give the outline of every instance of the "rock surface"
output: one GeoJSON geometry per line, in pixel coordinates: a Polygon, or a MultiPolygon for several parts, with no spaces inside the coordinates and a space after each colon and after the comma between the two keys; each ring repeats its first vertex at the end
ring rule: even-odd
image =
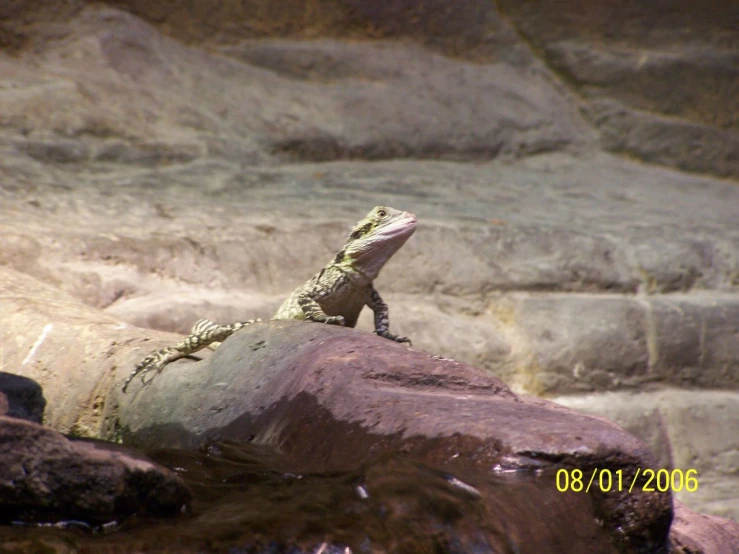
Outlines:
{"type": "MultiPolygon", "coordinates": [[[[122,436],[152,445],[193,443],[194,436],[215,433],[278,445],[302,468],[342,468],[384,448],[402,445],[436,464],[457,463],[483,464],[486,473],[494,463],[509,469],[564,467],[588,469],[595,466],[628,469],[658,463],[644,445],[609,422],[584,416],[545,401],[515,395],[497,379],[452,360],[435,358],[359,331],[298,322],[283,322],[254,326],[253,331],[276,337],[266,342],[242,332],[231,338],[206,361],[196,364],[185,360],[171,365],[147,387],[132,386],[129,394],[122,395],[119,388],[136,359],[145,351],[169,344],[177,337],[118,324],[49,286],[7,269],[2,270],[3,287],[16,293],[2,297],[2,313],[14,313],[4,327],[10,336],[21,336],[16,329],[25,329],[31,336],[10,349],[10,341],[3,342],[3,359],[30,375],[47,376],[45,392],[50,407],[65,401],[70,390],[79,393],[65,411],[49,410],[46,419],[57,426],[72,425],[90,435],[111,438],[122,436]],[[86,347],[108,342],[105,357],[80,356],[78,349],[42,343],[34,350],[33,363],[21,364],[49,319],[54,320],[54,329],[46,337],[69,345],[86,330],[86,347]],[[370,351],[377,364],[362,372],[368,356],[370,351]],[[435,434],[443,437],[437,443],[427,439],[435,434]],[[320,406],[314,398],[321,399],[329,409],[320,406]],[[98,402],[91,418],[89,406],[98,402]],[[158,337],[145,343],[144,335],[158,337]],[[467,451],[470,456],[452,456],[467,451]]],[[[621,544],[654,545],[664,543],[670,512],[670,495],[593,495],[593,508],[612,530],[622,524],[621,544]],[[635,513],[640,515],[634,522],[623,522],[635,513]]],[[[692,536],[683,533],[683,544],[692,536]]]]}
{"type": "Polygon", "coordinates": [[[122,449],[98,443],[71,441],[54,431],[34,423],[4,416],[0,416],[0,481],[0,521],[7,523],[11,521],[42,522],[73,519],[93,524],[101,524],[136,513],[151,515],[174,515],[186,508],[190,500],[190,493],[180,479],[165,469],[122,449]]]}
{"type": "Polygon", "coordinates": [[[0,415],[24,419],[38,423],[42,421],[46,402],[43,396],[42,388],[33,380],[22,376],[4,372],[0,372],[0,415]]]}
{"type": "MultiPolygon", "coordinates": [[[[637,467],[654,467],[656,461],[642,443],[607,421],[589,418],[542,400],[515,396],[501,381],[465,364],[431,356],[381,338],[350,329],[288,321],[253,324],[227,340],[209,359],[197,364],[182,362],[171,365],[146,386],[130,386],[131,398],[119,395],[119,423],[125,441],[143,447],[162,445],[183,447],[201,443],[205,437],[245,440],[278,448],[289,458],[297,461],[299,472],[352,470],[384,450],[402,450],[444,468],[467,463],[489,468],[495,464],[505,470],[559,466],[578,468],[587,474],[595,468],[621,469],[632,479],[637,467]],[[442,439],[435,448],[433,439],[442,439]]],[[[651,553],[663,549],[671,520],[671,498],[667,494],[622,491],[591,495],[595,511],[619,547],[651,553]]]]}
{"type": "Polygon", "coordinates": [[[689,0],[674,1],[668,8],[652,3],[627,5],[609,0],[584,4],[573,0],[526,3],[504,0],[497,5],[511,23],[582,100],[582,114],[600,130],[602,145],[608,150],[627,153],[645,161],[734,178],[739,177],[739,146],[737,90],[739,85],[738,32],[727,22],[739,19],[739,8],[735,3],[712,0],[702,4],[699,13],[689,0]]]}
{"type": "MultiPolygon", "coordinates": [[[[30,325],[0,331],[7,358],[0,357],[0,371],[25,373],[46,387],[48,421],[58,429],[95,437],[103,424],[101,392],[115,379],[96,370],[117,365],[123,374],[145,353],[144,334],[130,333],[128,355],[109,347],[124,335],[119,321],[183,333],[201,316],[225,322],[270,315],[284,296],[335,254],[348,227],[372,206],[383,202],[418,214],[420,229],[377,282],[390,304],[392,325],[421,348],[489,369],[518,391],[577,399],[602,391],[694,390],[696,402],[673,406],[671,421],[689,421],[698,410],[703,427],[655,434],[662,422],[647,417],[629,427],[658,450],[691,451],[691,465],[727,467],[706,480],[705,494],[683,499],[695,508],[736,518],[735,455],[718,424],[737,419],[739,247],[737,165],[737,62],[736,3],[711,0],[700,5],[681,0],[670,5],[599,2],[460,2],[416,0],[366,3],[352,0],[281,3],[279,12],[267,1],[185,2],[55,0],[3,3],[0,7],[0,263],[21,273],[8,287],[35,278],[49,285],[30,325]],[[61,331],[45,305],[64,306],[93,325],[73,324],[61,331]],[[68,369],[58,381],[38,360],[50,348],[68,369]],[[115,318],[74,308],[59,289],[115,318]],[[47,325],[53,325],[35,354],[22,365],[47,325]],[[81,360],[86,373],[71,370],[81,360]]],[[[603,395],[600,413],[617,412],[617,396],[603,395]]],[[[0,285],[3,303],[15,295],[0,285]]]]}
{"type": "Polygon", "coordinates": [[[674,503],[675,515],[671,531],[671,545],[675,554],[722,554],[730,552],[739,552],[739,526],[736,522],[712,516],[708,516],[690,511],[682,502],[677,501],[674,503]]]}

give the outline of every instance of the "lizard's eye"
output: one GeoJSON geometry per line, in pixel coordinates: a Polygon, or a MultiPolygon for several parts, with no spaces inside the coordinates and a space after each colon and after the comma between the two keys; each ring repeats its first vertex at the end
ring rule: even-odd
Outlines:
{"type": "Polygon", "coordinates": [[[384,209],[379,209],[377,213],[378,217],[383,218],[387,217],[388,214],[386,210],[384,209]]]}

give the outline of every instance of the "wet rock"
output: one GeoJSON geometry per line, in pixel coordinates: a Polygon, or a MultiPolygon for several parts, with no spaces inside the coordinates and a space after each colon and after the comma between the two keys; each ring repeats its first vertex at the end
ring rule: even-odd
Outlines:
{"type": "Polygon", "coordinates": [[[46,402],[41,387],[33,380],[22,376],[0,371],[0,394],[3,398],[0,402],[3,406],[0,410],[0,415],[24,419],[38,423],[42,422],[46,402]]]}
{"type": "Polygon", "coordinates": [[[0,416],[0,476],[0,519],[5,523],[16,520],[32,522],[71,519],[87,522],[102,523],[137,513],[153,515],[175,515],[187,507],[190,500],[190,494],[179,478],[162,468],[123,449],[114,448],[97,443],[71,441],[58,433],[34,423],[0,416]]]}
{"type": "MultiPolygon", "coordinates": [[[[303,471],[350,470],[385,450],[404,450],[436,465],[469,463],[480,467],[514,469],[566,466],[589,472],[596,468],[622,469],[629,476],[639,467],[655,467],[657,461],[641,442],[604,420],[592,419],[539,399],[515,396],[501,381],[465,364],[428,355],[356,330],[292,321],[281,321],[252,325],[230,338],[208,360],[195,364],[184,361],[169,366],[144,387],[137,380],[126,395],[115,392],[119,406],[117,425],[124,429],[124,440],[141,447],[168,445],[184,447],[197,445],[206,437],[231,438],[278,447],[303,471]]],[[[618,545],[640,551],[659,551],[664,547],[671,517],[670,495],[625,491],[591,495],[594,509],[618,545]]]]}

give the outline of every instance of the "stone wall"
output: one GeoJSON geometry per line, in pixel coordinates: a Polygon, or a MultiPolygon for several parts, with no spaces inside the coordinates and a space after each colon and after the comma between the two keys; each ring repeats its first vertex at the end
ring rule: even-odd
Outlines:
{"type": "MultiPolygon", "coordinates": [[[[94,308],[134,324],[183,333],[201,316],[223,321],[269,316],[285,294],[311,275],[339,249],[348,229],[374,205],[385,203],[417,213],[419,229],[377,282],[391,309],[391,326],[421,349],[486,368],[515,388],[611,418],[646,440],[667,466],[700,471],[700,492],[680,497],[693,508],[736,518],[739,410],[739,201],[737,32],[727,23],[739,19],[732,2],[703,3],[697,16],[691,2],[671,3],[669,10],[622,2],[476,2],[419,1],[372,3],[342,1],[274,2],[3,2],[0,22],[0,262],[66,292],[94,308]]],[[[50,423],[67,432],[63,417],[50,423]]],[[[359,327],[372,329],[368,313],[359,327]]]]}

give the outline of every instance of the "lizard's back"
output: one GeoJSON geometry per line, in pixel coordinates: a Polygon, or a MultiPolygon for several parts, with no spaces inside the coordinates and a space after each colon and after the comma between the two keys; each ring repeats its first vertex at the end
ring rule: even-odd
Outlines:
{"type": "Polygon", "coordinates": [[[346,327],[354,327],[363,308],[367,304],[371,291],[371,283],[357,283],[350,275],[333,264],[329,264],[326,268],[299,287],[286,299],[274,315],[272,319],[293,319],[304,320],[308,317],[298,301],[300,296],[309,291],[314,292],[318,291],[322,294],[316,301],[327,316],[344,316],[346,327]]]}

